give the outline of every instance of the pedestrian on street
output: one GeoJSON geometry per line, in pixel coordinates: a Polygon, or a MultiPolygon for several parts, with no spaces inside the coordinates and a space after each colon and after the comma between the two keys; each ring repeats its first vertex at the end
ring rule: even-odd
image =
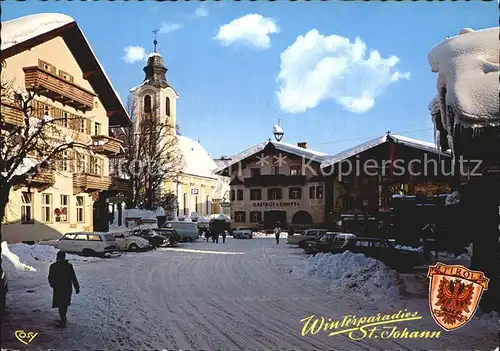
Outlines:
{"type": "Polygon", "coordinates": [[[279,244],[279,240],[281,232],[280,222],[276,222],[274,230],[274,234],[276,239],[276,244],[279,244]]]}
{"type": "Polygon", "coordinates": [[[222,238],[224,244],[226,240],[226,236],[227,234],[225,230],[223,231],[222,232],[222,238]]]}
{"type": "Polygon", "coordinates": [[[67,261],[65,252],[59,251],[57,254],[56,262],[50,265],[48,278],[50,286],[53,288],[52,308],[59,308],[60,322],[60,326],[65,328],[67,320],[66,316],[68,307],[71,303],[72,289],[74,286],[76,294],[79,294],[80,288],[73,266],[67,261]]]}
{"type": "Polygon", "coordinates": [[[218,243],[219,237],[219,233],[217,232],[215,232],[211,234],[213,243],[218,243]]]}
{"type": "Polygon", "coordinates": [[[206,231],[205,232],[205,236],[206,242],[208,242],[210,237],[210,231],[208,230],[206,231]]]}

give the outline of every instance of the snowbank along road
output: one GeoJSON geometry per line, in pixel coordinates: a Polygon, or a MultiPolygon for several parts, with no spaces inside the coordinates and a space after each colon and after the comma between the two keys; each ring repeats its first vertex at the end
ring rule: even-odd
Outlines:
{"type": "Polygon", "coordinates": [[[38,272],[16,272],[8,263],[4,263],[10,275],[11,288],[5,325],[3,329],[3,347],[10,349],[109,350],[345,350],[494,350],[498,341],[498,328],[489,321],[477,317],[461,329],[448,333],[443,331],[438,339],[364,338],[354,341],[345,334],[330,336],[325,331],[314,335],[301,336],[301,319],[313,315],[339,320],[348,315],[367,316],[396,312],[400,310],[417,311],[424,317],[420,320],[407,322],[397,328],[424,331],[440,331],[428,311],[427,300],[402,298],[398,300],[371,302],[358,295],[331,291],[328,282],[299,277],[289,272],[298,264],[307,260],[300,249],[292,248],[283,243],[276,245],[273,239],[260,238],[249,240],[229,240],[224,244],[197,242],[179,247],[138,254],[128,253],[119,257],[88,262],[75,261],[74,266],[81,285],[81,293],[74,296],[68,315],[67,329],[56,329],[57,309],[51,309],[51,291],[47,282],[48,262],[33,263],[38,272]],[[19,342],[14,335],[15,330],[38,333],[37,337],[27,346],[19,342]]]}

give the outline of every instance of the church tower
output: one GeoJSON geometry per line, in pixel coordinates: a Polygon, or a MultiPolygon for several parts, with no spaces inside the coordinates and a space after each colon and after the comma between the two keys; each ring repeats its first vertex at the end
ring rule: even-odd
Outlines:
{"type": "Polygon", "coordinates": [[[169,127],[169,133],[176,135],[176,102],[179,97],[175,90],[171,87],[167,80],[166,75],[168,69],[165,67],[163,59],[157,51],[156,31],[155,29],[154,52],[148,56],[146,65],[143,69],[145,76],[144,80],[139,86],[132,89],[131,91],[133,95],[135,112],[136,117],[144,116],[148,114],[157,113],[163,123],[169,127]]]}

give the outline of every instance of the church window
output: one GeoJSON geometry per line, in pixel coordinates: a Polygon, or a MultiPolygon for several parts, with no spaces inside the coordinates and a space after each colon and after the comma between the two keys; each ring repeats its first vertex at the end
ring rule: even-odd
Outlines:
{"type": "Polygon", "coordinates": [[[165,112],[167,116],[170,116],[171,114],[170,105],[170,101],[169,97],[166,97],[165,102],[166,106],[165,104],[165,110],[166,108],[165,112]]]}
{"type": "Polygon", "coordinates": [[[144,113],[151,113],[151,96],[149,95],[145,95],[144,98],[144,102],[143,109],[144,113]]]}

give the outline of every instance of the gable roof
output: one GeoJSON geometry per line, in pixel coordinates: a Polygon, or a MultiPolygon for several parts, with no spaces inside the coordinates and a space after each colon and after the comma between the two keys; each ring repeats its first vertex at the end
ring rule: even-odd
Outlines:
{"type": "Polygon", "coordinates": [[[232,156],[230,162],[224,164],[216,169],[215,173],[219,173],[243,160],[248,158],[258,153],[263,151],[266,147],[270,145],[274,146],[277,150],[295,155],[299,157],[303,157],[309,160],[316,160],[317,162],[321,162],[325,160],[328,156],[327,154],[313,150],[304,148],[291,144],[283,142],[268,140],[268,141],[257,144],[254,145],[236,155],[232,156]]]}
{"type": "Polygon", "coordinates": [[[132,124],[130,118],[119,96],[94,53],[87,39],[73,18],[59,13],[42,13],[22,17],[2,22],[1,35],[2,40],[1,45],[2,59],[8,58],[59,36],[64,40],[84,74],[84,78],[88,80],[94,90],[101,100],[108,114],[110,126],[123,126],[132,124]]]}
{"type": "Polygon", "coordinates": [[[333,165],[346,159],[387,142],[391,139],[397,144],[401,144],[413,148],[419,149],[426,152],[429,152],[445,156],[450,156],[449,153],[440,151],[433,143],[410,138],[404,136],[392,134],[388,135],[387,134],[381,137],[373,139],[343,151],[323,161],[320,168],[325,168],[333,165]]]}

